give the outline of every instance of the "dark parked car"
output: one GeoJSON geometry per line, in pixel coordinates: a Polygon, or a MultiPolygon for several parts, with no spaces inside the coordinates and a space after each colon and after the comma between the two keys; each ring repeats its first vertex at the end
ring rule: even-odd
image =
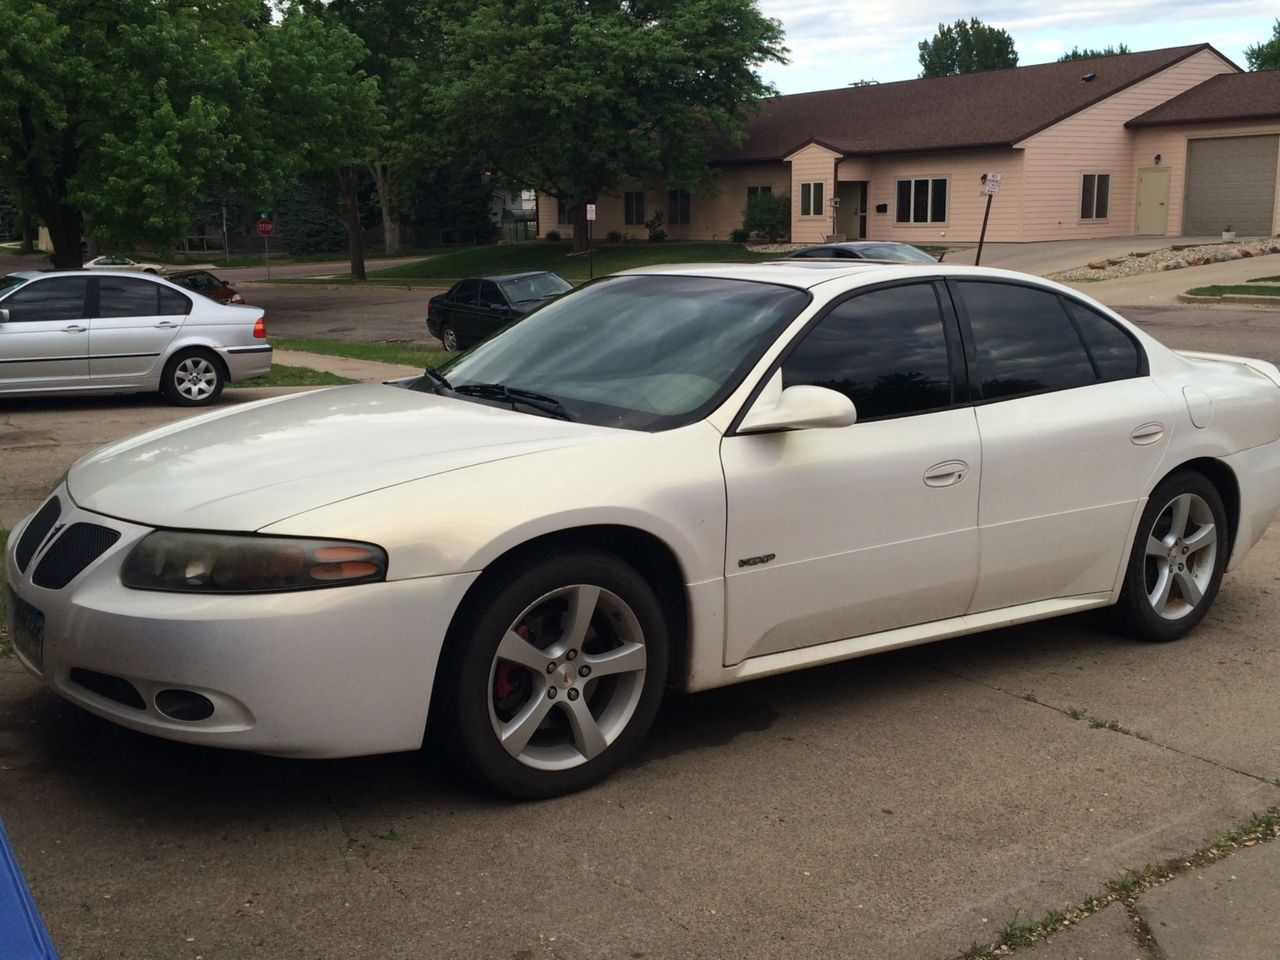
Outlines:
{"type": "Polygon", "coordinates": [[[935,257],[909,244],[885,241],[851,241],[826,244],[810,247],[795,251],[788,255],[787,259],[801,258],[814,259],[860,259],[882,261],[914,263],[928,263],[937,262],[935,257]]]}
{"type": "Polygon", "coordinates": [[[165,276],[172,282],[187,289],[200,293],[220,303],[229,304],[245,304],[243,296],[230,286],[228,281],[218,278],[210,272],[202,270],[189,270],[170,273],[165,276]]]}
{"type": "Polygon", "coordinates": [[[473,345],[485,339],[507,324],[523,317],[574,288],[556,273],[542,271],[462,279],[446,292],[430,299],[426,321],[429,332],[441,340],[446,350],[455,351],[473,345]]]}

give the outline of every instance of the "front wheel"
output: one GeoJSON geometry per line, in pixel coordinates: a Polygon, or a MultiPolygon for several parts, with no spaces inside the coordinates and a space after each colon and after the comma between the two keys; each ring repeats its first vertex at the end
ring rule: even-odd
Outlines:
{"type": "Polygon", "coordinates": [[[161,390],[171,402],[181,406],[194,406],[212,403],[220,394],[226,382],[226,375],[220,362],[214,355],[202,350],[188,350],[177,354],[166,364],[162,375],[161,390]]]}
{"type": "Polygon", "coordinates": [[[1123,588],[1116,612],[1125,631],[1141,639],[1164,643],[1185,636],[1204,618],[1216,597],[1227,560],[1229,543],[1226,511],[1216,487],[1202,474],[1184,470],[1167,478],[1152,492],[1141,519],[1128,564],[1123,588]]]}
{"type": "Polygon", "coordinates": [[[490,574],[454,625],[437,684],[452,753],[486,786],[514,798],[539,799],[578,791],[601,780],[634,753],[656,716],[665,685],[668,651],[666,623],[660,603],[646,580],[631,566],[611,555],[594,551],[547,554],[490,574]]]}

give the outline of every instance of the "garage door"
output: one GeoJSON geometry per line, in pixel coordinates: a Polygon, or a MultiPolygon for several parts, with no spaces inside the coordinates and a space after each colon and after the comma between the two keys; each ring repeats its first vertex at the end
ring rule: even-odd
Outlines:
{"type": "Polygon", "coordinates": [[[1280,135],[1189,140],[1183,232],[1187,235],[1217,235],[1230,224],[1239,235],[1270,235],[1272,231],[1277,175],[1277,160],[1280,135]]]}

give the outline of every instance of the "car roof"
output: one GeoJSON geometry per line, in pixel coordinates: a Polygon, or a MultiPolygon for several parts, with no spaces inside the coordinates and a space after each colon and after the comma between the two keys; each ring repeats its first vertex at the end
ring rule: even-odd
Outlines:
{"type": "Polygon", "coordinates": [[[136,270],[99,270],[89,271],[82,269],[75,270],[17,271],[7,274],[30,280],[45,278],[68,277],[102,278],[111,276],[126,278],[167,282],[176,289],[182,289],[168,280],[167,275],[152,274],[142,273],[136,270]]]}
{"type": "Polygon", "coordinates": [[[530,277],[552,274],[553,271],[529,271],[514,273],[495,275],[480,275],[467,277],[463,280],[477,280],[498,282],[502,282],[530,277]]]}
{"type": "Polygon", "coordinates": [[[1076,292],[1036,276],[1000,269],[938,263],[918,263],[860,260],[786,260],[749,263],[696,263],[646,266],[620,272],[620,276],[645,275],[697,276],[771,283],[807,289],[837,280],[856,279],[869,283],[902,278],[981,277],[1021,281],[1076,294],[1076,292]]]}

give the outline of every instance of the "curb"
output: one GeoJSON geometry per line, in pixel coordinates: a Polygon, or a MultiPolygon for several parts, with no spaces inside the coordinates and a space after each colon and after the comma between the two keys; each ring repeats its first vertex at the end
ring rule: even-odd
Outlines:
{"type": "Polygon", "coordinates": [[[1247,304],[1269,306],[1280,309],[1280,297],[1270,296],[1258,296],[1234,294],[1228,294],[1217,297],[1192,295],[1188,293],[1179,293],[1176,298],[1179,302],[1194,304],[1247,304]]]}

